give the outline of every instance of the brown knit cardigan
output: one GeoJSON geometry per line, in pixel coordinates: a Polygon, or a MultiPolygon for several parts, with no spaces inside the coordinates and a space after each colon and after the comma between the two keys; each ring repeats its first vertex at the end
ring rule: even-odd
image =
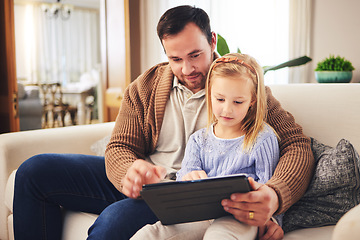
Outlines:
{"type": "MultiPolygon", "coordinates": [[[[105,162],[108,178],[120,192],[122,188],[121,181],[128,169],[136,159],[142,159],[155,151],[164,115],[165,106],[170,94],[174,76],[168,63],[161,63],[148,70],[129,85],[125,92],[119,113],[117,117],[115,126],[113,130],[110,142],[107,147],[105,155],[105,162]]],[[[281,214],[297,201],[298,201],[305,192],[311,179],[315,164],[310,145],[310,139],[303,134],[302,129],[295,121],[292,115],[284,110],[279,103],[272,95],[270,88],[266,87],[268,115],[267,122],[273,127],[280,137],[280,159],[273,176],[266,184],[275,190],[279,198],[279,208],[276,214],[281,214]]]]}

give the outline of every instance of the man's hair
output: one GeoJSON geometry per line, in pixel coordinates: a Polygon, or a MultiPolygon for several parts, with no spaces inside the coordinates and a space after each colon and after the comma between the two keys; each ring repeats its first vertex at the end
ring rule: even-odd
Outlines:
{"type": "Polygon", "coordinates": [[[212,40],[212,36],[210,24],[210,20],[206,12],[199,8],[194,7],[187,5],[181,5],[183,6],[178,6],[170,9],[165,12],[161,17],[158,23],[157,28],[157,33],[161,43],[163,39],[169,36],[174,35],[182,31],[187,24],[191,22],[197,25],[206,37],[209,44],[211,44],[212,40]]]}

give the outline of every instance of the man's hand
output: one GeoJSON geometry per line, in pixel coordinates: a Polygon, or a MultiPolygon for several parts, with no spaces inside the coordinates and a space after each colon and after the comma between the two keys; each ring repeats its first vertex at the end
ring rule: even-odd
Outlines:
{"type": "Polygon", "coordinates": [[[183,176],[182,179],[183,181],[194,180],[200,179],[204,179],[208,177],[205,171],[201,170],[196,170],[198,171],[192,171],[183,176]]]}
{"type": "Polygon", "coordinates": [[[143,184],[147,184],[156,183],[160,182],[160,180],[164,179],[166,174],[166,169],[160,166],[154,165],[142,159],[137,159],[128,170],[125,176],[122,181],[123,186],[122,193],[131,198],[137,198],[140,196],[140,192],[142,188],[143,184]]]}
{"type": "Polygon", "coordinates": [[[284,235],[284,231],[283,230],[279,225],[274,222],[270,220],[270,221],[267,222],[266,225],[260,226],[258,230],[258,240],[279,240],[283,239],[284,235]]]}
{"type": "Polygon", "coordinates": [[[224,208],[224,210],[230,213],[238,220],[247,224],[255,226],[261,226],[266,224],[272,216],[279,206],[278,197],[275,191],[271,188],[265,185],[256,182],[251,178],[249,178],[249,182],[251,187],[253,191],[246,193],[235,193],[231,195],[230,199],[226,199],[222,200],[222,204],[224,208]]]}

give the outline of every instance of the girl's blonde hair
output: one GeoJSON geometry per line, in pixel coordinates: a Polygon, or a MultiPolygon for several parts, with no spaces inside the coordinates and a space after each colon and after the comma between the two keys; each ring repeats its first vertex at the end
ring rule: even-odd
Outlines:
{"type": "Polygon", "coordinates": [[[250,151],[254,144],[258,133],[263,129],[266,116],[266,99],[263,69],[254,58],[245,54],[231,53],[225,55],[222,57],[215,60],[210,67],[206,82],[206,95],[208,118],[208,129],[213,122],[217,122],[212,109],[211,92],[212,82],[215,77],[225,77],[236,78],[240,76],[246,75],[253,86],[251,95],[252,95],[251,101],[253,102],[242,122],[241,130],[245,131],[245,136],[243,146],[244,151],[250,151]]]}

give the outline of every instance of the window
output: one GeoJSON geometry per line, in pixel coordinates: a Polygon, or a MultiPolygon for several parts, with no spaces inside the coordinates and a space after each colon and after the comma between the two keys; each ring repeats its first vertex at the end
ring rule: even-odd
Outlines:
{"type": "MultiPolygon", "coordinates": [[[[142,62],[142,71],[159,62],[167,60],[156,34],[156,28],[157,22],[163,12],[172,7],[185,4],[192,5],[204,9],[209,15],[213,31],[223,36],[227,41],[231,52],[235,52],[239,46],[241,52],[251,55],[257,59],[261,65],[266,66],[276,65],[289,60],[289,1],[279,0],[218,0],[204,1],[206,0],[142,0],[142,11],[147,11],[147,14],[141,14],[146,18],[141,21],[147,24],[145,36],[141,37],[145,41],[149,41],[149,37],[155,39],[150,45],[146,46],[147,43],[142,43],[143,56],[153,56],[149,61],[142,62]],[[154,51],[161,51],[161,55],[154,53],[154,51]],[[157,42],[157,48],[154,47],[154,42],[157,42]]],[[[288,83],[288,68],[268,72],[265,76],[265,84],[288,83]]]]}
{"type": "Polygon", "coordinates": [[[17,64],[17,74],[18,78],[28,83],[61,82],[64,86],[66,83],[79,82],[82,74],[98,67],[100,60],[99,16],[98,9],[82,8],[76,8],[72,13],[70,18],[65,21],[60,18],[47,18],[42,10],[40,4],[28,2],[30,3],[18,3],[14,4],[15,20],[16,60],[17,64]]]}
{"type": "MultiPolygon", "coordinates": [[[[250,55],[256,58],[262,66],[270,66],[279,64],[289,59],[289,10],[288,1],[280,0],[255,0],[251,1],[243,0],[237,0],[233,1],[212,1],[210,16],[213,30],[223,36],[227,41],[231,52],[235,52],[239,47],[242,52],[250,55]]],[[[265,84],[282,83],[287,83],[288,77],[288,69],[285,68],[280,70],[267,72],[265,76],[265,84]]]]}

